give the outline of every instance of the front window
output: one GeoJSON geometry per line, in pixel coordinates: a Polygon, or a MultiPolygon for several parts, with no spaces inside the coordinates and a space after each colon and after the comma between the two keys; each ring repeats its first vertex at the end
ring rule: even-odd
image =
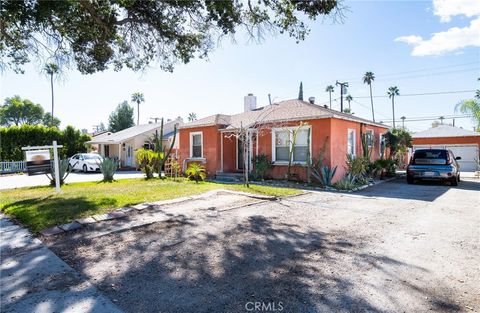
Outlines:
{"type": "Polygon", "coordinates": [[[305,162],[307,158],[308,144],[308,133],[309,133],[308,129],[301,129],[297,131],[297,133],[295,141],[295,147],[293,153],[293,161],[296,162],[305,162]]]}
{"type": "Polygon", "coordinates": [[[380,134],[380,143],[379,148],[380,146],[380,151],[379,151],[381,156],[383,157],[385,153],[386,143],[385,138],[385,134],[380,134]]]}
{"type": "Polygon", "coordinates": [[[308,151],[308,142],[309,128],[305,127],[298,129],[295,127],[290,127],[287,129],[281,129],[273,130],[274,150],[274,155],[273,162],[289,162],[291,149],[293,149],[292,161],[295,163],[305,163],[307,159],[308,151]]]}
{"type": "Polygon", "coordinates": [[[366,138],[367,146],[370,148],[372,148],[374,144],[374,131],[372,130],[367,130],[366,134],[366,138]]]}
{"type": "Polygon", "coordinates": [[[352,156],[355,156],[355,130],[351,129],[348,130],[347,145],[347,153],[352,156]]]}
{"type": "Polygon", "coordinates": [[[190,153],[192,158],[202,158],[203,156],[203,142],[202,133],[191,133],[190,135],[191,149],[190,153]]]}
{"type": "Polygon", "coordinates": [[[289,158],[289,132],[286,130],[283,130],[279,131],[275,131],[275,161],[283,161],[288,162],[289,158]]]}

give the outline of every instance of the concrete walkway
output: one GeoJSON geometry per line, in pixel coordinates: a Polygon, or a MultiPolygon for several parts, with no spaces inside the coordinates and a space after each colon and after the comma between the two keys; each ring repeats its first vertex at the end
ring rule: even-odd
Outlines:
{"type": "Polygon", "coordinates": [[[2,215],[0,215],[0,252],[1,256],[0,279],[0,307],[2,312],[83,312],[114,312],[123,312],[92,285],[42,244],[40,240],[36,239],[25,229],[14,224],[2,215]]]}

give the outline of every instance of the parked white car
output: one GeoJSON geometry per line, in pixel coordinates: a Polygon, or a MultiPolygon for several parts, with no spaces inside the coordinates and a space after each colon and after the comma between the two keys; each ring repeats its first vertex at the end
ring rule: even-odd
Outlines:
{"type": "Polygon", "coordinates": [[[96,171],[100,171],[99,164],[103,161],[103,157],[97,154],[91,153],[80,153],[76,154],[69,159],[69,166],[73,171],[78,170],[85,172],[96,171]]]}

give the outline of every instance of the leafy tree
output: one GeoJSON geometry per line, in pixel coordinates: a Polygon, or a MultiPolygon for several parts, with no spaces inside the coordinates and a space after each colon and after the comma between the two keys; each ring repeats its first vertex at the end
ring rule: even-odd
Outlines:
{"type": "Polygon", "coordinates": [[[330,15],[334,20],[338,17],[343,20],[342,10],[337,0],[313,1],[272,1],[268,0],[250,1],[237,0],[227,1],[119,1],[115,0],[93,1],[56,1],[2,0],[0,11],[2,41],[0,43],[0,67],[9,67],[18,72],[22,72],[24,64],[29,63],[32,57],[39,59],[46,54],[56,62],[73,63],[81,73],[88,74],[103,71],[112,66],[116,71],[125,66],[134,70],[141,70],[147,68],[149,64],[157,62],[162,70],[171,71],[176,62],[188,63],[194,57],[205,58],[213,48],[218,36],[233,35],[243,29],[255,40],[262,40],[266,32],[275,32],[286,33],[297,41],[304,40],[309,30],[307,24],[302,19],[314,20],[318,17],[330,15]]]}
{"type": "Polygon", "coordinates": [[[303,96],[303,82],[300,82],[299,91],[298,100],[302,100],[304,99],[303,96]]]}
{"type": "Polygon", "coordinates": [[[327,86],[325,91],[328,92],[329,92],[329,99],[330,109],[332,108],[332,104],[331,95],[333,91],[334,93],[334,87],[333,85],[329,85],[327,86]]]}
{"type": "Polygon", "coordinates": [[[90,136],[86,134],[82,134],[80,130],[73,127],[69,125],[63,130],[62,135],[61,141],[63,146],[62,150],[62,154],[66,156],[66,157],[70,157],[77,153],[84,152],[87,150],[85,144],[86,141],[90,140],[90,136]]]}
{"type": "Polygon", "coordinates": [[[145,101],[143,93],[137,92],[136,92],[132,94],[132,96],[131,101],[137,103],[137,125],[139,125],[139,119],[140,115],[139,108],[140,103],[146,102],[145,101]]]}
{"type": "Polygon", "coordinates": [[[369,85],[370,92],[370,96],[372,112],[372,119],[375,123],[374,107],[373,102],[372,87],[372,83],[375,79],[374,73],[369,71],[365,73],[363,77],[363,81],[364,83],[369,85]]]}
{"type": "Polygon", "coordinates": [[[0,125],[7,126],[14,125],[18,126],[23,124],[36,125],[41,123],[44,115],[44,111],[41,105],[35,104],[31,101],[27,99],[23,99],[18,95],[11,98],[6,98],[3,106],[0,106],[0,125]]]}
{"type": "Polygon", "coordinates": [[[390,86],[387,92],[388,97],[392,100],[392,107],[393,123],[393,127],[395,130],[395,111],[394,102],[395,96],[399,96],[400,95],[398,87],[394,86],[391,87],[390,86]]]}
{"type": "Polygon", "coordinates": [[[399,129],[394,128],[385,134],[385,145],[390,149],[389,153],[390,159],[402,159],[406,152],[408,147],[412,147],[412,138],[410,133],[406,129],[402,128],[397,128],[399,129]]]}
{"type": "Polygon", "coordinates": [[[191,122],[197,120],[197,116],[196,113],[192,112],[193,113],[189,113],[188,116],[188,121],[191,122]]]}
{"type": "Polygon", "coordinates": [[[51,118],[52,120],[50,124],[54,126],[55,121],[54,120],[54,93],[53,80],[53,76],[59,72],[59,68],[57,64],[53,63],[49,63],[45,65],[44,70],[46,74],[50,76],[51,92],[51,118]]]}
{"type": "Polygon", "coordinates": [[[109,131],[113,132],[117,132],[135,125],[134,120],[134,114],[133,109],[126,100],[118,105],[115,111],[110,114],[109,119],[109,131]]]}
{"type": "Polygon", "coordinates": [[[51,116],[51,113],[47,112],[46,112],[43,117],[42,122],[43,125],[51,127],[59,127],[61,123],[61,122],[58,118],[54,117],[51,116]]]}

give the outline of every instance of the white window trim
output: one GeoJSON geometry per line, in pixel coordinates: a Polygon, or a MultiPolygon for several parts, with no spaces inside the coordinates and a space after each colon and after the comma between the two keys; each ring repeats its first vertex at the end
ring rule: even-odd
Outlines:
{"type": "MultiPolygon", "coordinates": [[[[299,127],[297,126],[291,126],[293,127],[289,127],[273,128],[271,129],[272,149],[272,161],[274,165],[288,165],[289,161],[276,161],[276,131],[288,131],[289,137],[289,148],[290,150],[292,131],[295,129],[299,127]]],[[[306,125],[299,128],[302,129],[310,129],[309,135],[310,143],[309,147],[310,153],[310,159],[312,155],[312,129],[311,125],[306,125]]],[[[293,153],[291,163],[293,165],[305,165],[308,163],[305,161],[301,161],[301,162],[293,160],[293,153]]]]}
{"type": "Polygon", "coordinates": [[[197,131],[199,132],[190,132],[190,158],[193,159],[203,159],[204,154],[203,151],[204,146],[203,139],[203,132],[201,131],[197,131]],[[196,135],[200,135],[201,141],[201,156],[199,157],[193,157],[193,136],[196,135]]]}
{"type": "Polygon", "coordinates": [[[351,129],[349,128],[347,132],[347,153],[350,154],[349,148],[348,150],[349,142],[350,132],[353,132],[353,154],[351,154],[354,157],[356,157],[356,131],[355,129],[351,129]]]}

